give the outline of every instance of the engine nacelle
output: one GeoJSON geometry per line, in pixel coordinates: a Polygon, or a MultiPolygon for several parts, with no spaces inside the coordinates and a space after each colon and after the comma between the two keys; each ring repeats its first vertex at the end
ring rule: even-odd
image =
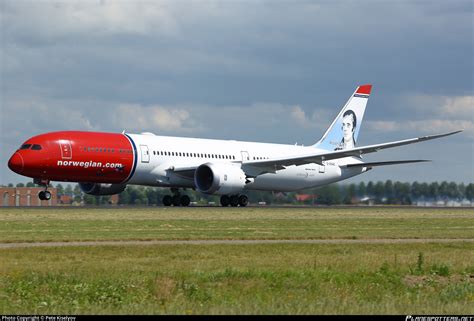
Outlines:
{"type": "Polygon", "coordinates": [[[100,195],[112,195],[120,193],[125,190],[126,186],[126,184],[113,184],[93,183],[79,183],[79,185],[82,191],[87,194],[99,196],[100,195]]]}
{"type": "Polygon", "coordinates": [[[235,194],[241,191],[244,187],[246,183],[246,175],[238,165],[205,163],[199,166],[195,171],[194,180],[196,186],[199,191],[206,194],[218,194],[220,195],[235,194]]]}

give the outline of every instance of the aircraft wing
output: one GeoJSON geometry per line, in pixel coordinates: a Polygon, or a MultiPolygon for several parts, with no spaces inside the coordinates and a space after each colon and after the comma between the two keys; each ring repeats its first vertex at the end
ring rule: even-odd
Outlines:
{"type": "Polygon", "coordinates": [[[439,138],[455,134],[461,132],[462,130],[452,132],[443,134],[433,135],[385,143],[365,146],[350,149],[322,152],[305,155],[300,155],[293,157],[276,158],[264,160],[252,161],[244,162],[243,165],[255,167],[260,167],[273,168],[276,170],[285,168],[285,166],[298,165],[313,163],[322,164],[323,161],[348,157],[359,157],[364,154],[372,153],[384,149],[396,147],[420,142],[439,138]]]}

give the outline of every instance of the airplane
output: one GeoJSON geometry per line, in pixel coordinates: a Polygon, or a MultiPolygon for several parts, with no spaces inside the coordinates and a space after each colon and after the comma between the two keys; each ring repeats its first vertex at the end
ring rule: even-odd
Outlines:
{"type": "Polygon", "coordinates": [[[162,200],[164,206],[189,206],[191,199],[180,190],[193,189],[205,194],[220,195],[221,206],[243,207],[248,204],[247,190],[262,190],[288,192],[311,188],[343,180],[361,174],[379,166],[425,162],[427,160],[396,160],[380,162],[364,162],[362,155],[389,148],[440,138],[458,133],[462,130],[447,133],[358,147],[356,144],[372,85],[366,84],[358,86],[320,140],[310,146],[306,146],[239,141],[160,136],[148,132],[140,134],[75,131],[60,131],[41,134],[26,140],[10,158],[8,164],[11,170],[21,175],[33,178],[35,183],[46,188],[37,195],[42,200],[50,200],[51,194],[47,189],[51,181],[77,182],[84,193],[95,195],[111,195],[121,193],[128,184],[170,188],[171,194],[164,196],[162,200]]]}

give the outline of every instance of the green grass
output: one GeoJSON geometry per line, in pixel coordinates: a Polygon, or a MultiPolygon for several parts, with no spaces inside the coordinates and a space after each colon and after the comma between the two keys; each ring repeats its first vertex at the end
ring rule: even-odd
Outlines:
{"type": "Polygon", "coordinates": [[[299,209],[269,208],[224,209],[216,208],[190,208],[92,209],[79,208],[62,210],[54,209],[0,209],[0,242],[74,241],[87,240],[159,240],[182,239],[344,239],[403,238],[472,238],[474,234],[474,209],[378,209],[360,208],[348,209],[326,208],[303,208],[299,209]]]}
{"type": "MultiPolygon", "coordinates": [[[[288,314],[474,314],[474,243],[460,241],[450,243],[360,244],[249,244],[86,246],[0,249],[0,314],[288,314]]],[[[469,209],[343,209],[331,208],[309,209],[229,209],[199,208],[180,209],[143,208],[139,209],[74,209],[62,210],[0,209],[0,242],[13,242],[136,239],[188,239],[349,238],[373,239],[378,238],[423,238],[446,239],[473,238],[474,211],[469,209]]]]}
{"type": "Polygon", "coordinates": [[[472,245],[460,242],[455,244],[369,245],[311,245],[307,244],[223,245],[188,246],[182,245],[150,246],[11,249],[1,251],[2,265],[0,280],[0,314],[81,314],[85,313],[218,314],[372,314],[376,313],[417,314],[472,314],[474,297],[472,245]],[[424,253],[424,265],[417,270],[418,253],[424,253]]]}

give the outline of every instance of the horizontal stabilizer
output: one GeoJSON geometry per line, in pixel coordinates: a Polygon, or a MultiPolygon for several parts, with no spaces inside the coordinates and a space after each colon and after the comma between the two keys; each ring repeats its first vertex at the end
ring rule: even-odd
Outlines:
{"type": "Polygon", "coordinates": [[[406,164],[411,163],[426,162],[430,162],[430,160],[403,160],[399,161],[393,161],[375,162],[363,163],[353,164],[349,164],[345,166],[349,168],[354,167],[368,167],[385,166],[389,165],[406,164]]]}

